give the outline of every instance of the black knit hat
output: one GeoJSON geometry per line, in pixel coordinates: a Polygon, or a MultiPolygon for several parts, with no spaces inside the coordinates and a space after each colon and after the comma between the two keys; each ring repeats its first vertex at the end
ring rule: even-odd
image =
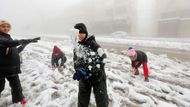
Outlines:
{"type": "Polygon", "coordinates": [[[85,33],[86,35],[87,36],[88,36],[88,32],[86,27],[84,23],[77,23],[74,27],[74,28],[79,30],[79,33],[85,33]]]}

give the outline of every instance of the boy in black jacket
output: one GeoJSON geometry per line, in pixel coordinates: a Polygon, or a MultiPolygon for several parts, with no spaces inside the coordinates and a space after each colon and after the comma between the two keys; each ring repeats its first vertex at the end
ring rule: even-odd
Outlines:
{"type": "Polygon", "coordinates": [[[7,33],[10,31],[11,27],[10,23],[6,22],[8,21],[0,20],[0,93],[4,90],[5,84],[5,80],[6,78],[9,82],[11,89],[12,99],[13,103],[15,103],[19,102],[23,105],[27,104],[26,103],[26,99],[25,101],[24,96],[22,92],[22,88],[20,82],[20,80],[18,74],[21,73],[20,66],[20,60],[19,53],[23,50],[27,43],[34,42],[32,39],[31,39],[13,40],[9,34],[7,33]],[[19,46],[18,48],[16,47],[19,46]]]}
{"type": "Polygon", "coordinates": [[[73,75],[73,79],[75,80],[79,80],[79,84],[78,103],[78,107],[88,107],[90,99],[91,90],[93,86],[93,89],[94,93],[97,107],[108,107],[108,99],[106,81],[106,75],[105,73],[103,59],[106,58],[106,54],[104,53],[102,48],[97,43],[94,36],[92,36],[88,35],[88,33],[86,27],[83,23],[79,23],[75,25],[74,28],[79,30],[79,35],[78,33],[79,40],[78,45],[74,50],[74,59],[73,57],[74,62],[75,74],[73,75]]]}

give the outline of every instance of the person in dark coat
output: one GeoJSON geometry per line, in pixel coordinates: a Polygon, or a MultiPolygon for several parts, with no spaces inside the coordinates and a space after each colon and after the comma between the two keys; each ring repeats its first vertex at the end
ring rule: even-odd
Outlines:
{"type": "Polygon", "coordinates": [[[57,68],[58,68],[59,71],[63,71],[63,70],[65,67],[64,63],[65,63],[67,59],[64,53],[62,52],[60,48],[59,48],[55,45],[53,49],[51,60],[52,68],[54,71],[56,67],[57,68]],[[59,61],[59,60],[61,60],[60,64],[59,61]]]}
{"type": "Polygon", "coordinates": [[[147,62],[148,64],[148,61],[146,53],[143,52],[143,51],[132,49],[134,48],[130,47],[129,48],[127,53],[132,62],[131,65],[133,69],[134,73],[134,75],[139,75],[138,67],[139,68],[142,64],[143,66],[143,68],[145,80],[147,83],[149,81],[148,77],[149,75],[148,66],[147,62]]]}
{"type": "Polygon", "coordinates": [[[31,39],[13,40],[9,34],[7,33],[10,31],[11,27],[10,23],[4,20],[0,20],[0,95],[3,90],[4,90],[5,84],[5,79],[7,79],[11,88],[12,99],[13,103],[17,103],[19,102],[23,105],[25,105],[27,101],[26,101],[22,92],[22,89],[20,81],[18,74],[21,73],[20,66],[20,59],[19,54],[24,48],[28,43],[32,42],[32,39],[31,39]],[[17,47],[18,46],[20,47],[17,47]]]}
{"type": "Polygon", "coordinates": [[[74,55],[73,62],[74,60],[74,66],[75,72],[72,79],[80,81],[79,82],[78,102],[78,107],[88,107],[90,99],[91,91],[93,87],[93,89],[94,93],[97,107],[108,107],[108,99],[106,81],[106,76],[104,68],[105,63],[104,65],[103,59],[106,58],[106,55],[103,50],[100,46],[96,41],[94,36],[88,34],[86,26],[82,23],[79,23],[75,25],[74,28],[79,30],[79,34],[78,35],[79,39],[78,44],[74,49],[73,51],[74,55]]]}

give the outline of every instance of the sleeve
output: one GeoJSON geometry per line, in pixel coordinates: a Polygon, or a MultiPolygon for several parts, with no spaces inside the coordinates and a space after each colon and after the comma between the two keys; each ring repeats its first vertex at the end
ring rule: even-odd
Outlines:
{"type": "Polygon", "coordinates": [[[19,41],[17,40],[10,40],[2,39],[1,37],[0,41],[0,45],[4,47],[14,47],[20,45],[19,41]]]}
{"type": "Polygon", "coordinates": [[[62,53],[61,60],[61,66],[64,66],[64,62],[65,63],[67,59],[64,53],[62,53]]]}
{"type": "Polygon", "coordinates": [[[137,59],[138,60],[134,61],[134,65],[136,68],[140,67],[143,62],[144,62],[146,58],[145,54],[141,51],[137,51],[137,59]]]}
{"type": "Polygon", "coordinates": [[[138,62],[136,64],[136,68],[140,67],[142,63],[138,62]]]}
{"type": "Polygon", "coordinates": [[[54,57],[52,53],[51,61],[51,65],[54,66],[55,66],[54,63],[54,57]]]}
{"type": "Polygon", "coordinates": [[[94,51],[97,51],[99,56],[102,58],[107,58],[107,56],[99,44],[94,40],[92,40],[91,44],[94,51]]]}
{"type": "Polygon", "coordinates": [[[144,62],[143,65],[143,69],[145,77],[148,77],[149,73],[148,69],[148,65],[147,62],[144,62]]]}
{"type": "Polygon", "coordinates": [[[22,45],[17,48],[18,49],[18,53],[21,53],[19,52],[23,51],[26,46],[27,45],[22,45]]]}
{"type": "Polygon", "coordinates": [[[91,44],[91,46],[94,51],[98,51],[98,48],[101,48],[99,44],[94,40],[92,40],[90,46],[91,44]]]}
{"type": "Polygon", "coordinates": [[[135,61],[133,61],[132,60],[131,65],[134,69],[135,67],[136,69],[135,65],[135,61]]]}
{"type": "Polygon", "coordinates": [[[131,64],[133,68],[137,68],[140,67],[141,63],[138,61],[132,61],[132,64],[131,64]]]}
{"type": "Polygon", "coordinates": [[[144,59],[143,57],[144,61],[142,62],[148,62],[148,59],[146,53],[143,54],[144,59]]]}

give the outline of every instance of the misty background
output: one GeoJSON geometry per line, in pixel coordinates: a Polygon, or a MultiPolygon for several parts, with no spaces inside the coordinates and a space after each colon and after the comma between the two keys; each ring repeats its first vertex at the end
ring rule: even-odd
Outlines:
{"type": "Polygon", "coordinates": [[[68,34],[70,29],[78,22],[82,22],[86,24],[89,32],[93,34],[100,35],[109,35],[116,31],[120,31],[125,32],[129,36],[141,36],[164,37],[190,37],[190,5],[189,0],[0,0],[0,19],[8,20],[12,25],[12,29],[11,33],[24,35],[41,34],[50,34],[63,35],[68,34]]]}

